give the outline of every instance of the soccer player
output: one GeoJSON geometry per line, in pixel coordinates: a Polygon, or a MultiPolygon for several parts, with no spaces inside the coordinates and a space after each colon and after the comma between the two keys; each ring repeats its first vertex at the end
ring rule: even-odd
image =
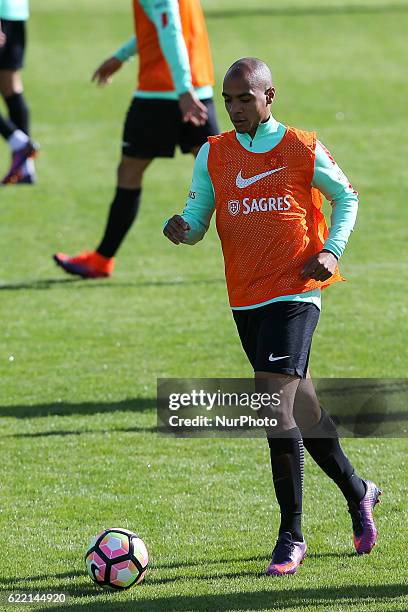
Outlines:
{"type": "Polygon", "coordinates": [[[36,179],[33,157],[37,154],[37,146],[31,142],[29,135],[29,110],[23,92],[23,85],[20,71],[23,65],[26,40],[26,22],[29,16],[29,7],[28,0],[0,0],[0,92],[7,106],[9,118],[7,119],[0,115],[0,133],[9,144],[12,154],[11,167],[0,184],[33,184],[36,179]]]}
{"type": "Polygon", "coordinates": [[[378,538],[371,512],[381,493],[375,484],[359,477],[341,447],[335,426],[330,417],[319,405],[308,370],[308,364],[312,338],[320,315],[321,290],[341,279],[337,263],[343,252],[355,222],[358,204],[357,194],[326,148],[316,138],[315,133],[284,126],[271,115],[270,107],[275,96],[271,73],[266,64],[255,58],[244,58],[233,64],[225,76],[223,90],[225,105],[235,130],[211,138],[201,149],[196,159],[190,195],[182,215],[175,215],[165,224],[164,235],[175,244],[194,244],[203,238],[215,210],[217,229],[222,245],[230,304],[243,347],[254,370],[257,386],[271,393],[282,392],[280,405],[274,412],[279,428],[267,431],[274,486],[281,513],[279,535],[267,571],[269,575],[294,574],[306,555],[306,545],[301,528],[304,448],[340,489],[346,499],[353,523],[354,545],[357,553],[369,553],[378,538]],[[332,203],[331,231],[329,233],[321,210],[321,192],[332,203]]]}
{"type": "Polygon", "coordinates": [[[156,157],[173,158],[177,144],[183,152],[196,154],[209,135],[218,133],[217,125],[212,97],[213,69],[205,21],[199,0],[133,0],[136,37],[132,38],[98,68],[92,78],[100,84],[107,84],[111,77],[138,48],[139,56],[139,72],[138,85],[127,115],[124,128],[121,161],[119,165],[116,191],[110,210],[104,234],[95,251],[85,252],[73,257],[60,253],[54,254],[54,261],[67,272],[86,278],[98,278],[110,276],[113,271],[115,255],[136,217],[140,202],[143,176],[146,169],[156,157]]]}

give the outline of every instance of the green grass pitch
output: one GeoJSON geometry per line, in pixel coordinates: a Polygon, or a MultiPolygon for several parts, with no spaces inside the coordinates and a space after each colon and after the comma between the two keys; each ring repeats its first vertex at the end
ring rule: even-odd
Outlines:
{"type": "MultiPolygon", "coordinates": [[[[98,90],[89,81],[94,67],[131,34],[129,0],[33,0],[25,83],[32,110],[34,138],[43,146],[38,164],[39,184],[34,188],[6,188],[0,191],[0,315],[3,330],[0,352],[1,481],[0,530],[1,536],[0,589],[70,593],[67,611],[175,610],[316,611],[404,611],[408,610],[406,439],[345,440],[344,444],[359,472],[375,480],[384,490],[383,502],[376,512],[380,541],[370,557],[353,555],[349,516],[340,494],[306,456],[304,527],[310,553],[297,576],[273,580],[262,575],[275,540],[278,513],[271,482],[267,445],[261,440],[178,440],[158,438],[154,432],[156,377],[248,377],[252,374],[241,349],[227,303],[220,249],[214,228],[197,247],[174,247],[161,236],[162,220],[181,209],[191,180],[192,159],[178,155],[174,161],[156,161],[146,176],[141,213],[118,258],[112,280],[85,282],[69,278],[54,266],[50,255],[59,249],[72,253],[97,244],[113,189],[123,119],[135,81],[136,63],[126,66],[107,90],[98,90]],[[122,526],[138,531],[150,550],[151,567],[144,585],[126,593],[110,595],[96,588],[85,574],[83,557],[88,538],[107,526],[122,526]]],[[[229,127],[219,94],[223,72],[238,56],[257,55],[272,65],[278,93],[274,113],[281,121],[307,129],[316,129],[361,194],[359,221],[341,265],[348,282],[327,291],[310,366],[315,377],[402,377],[406,376],[407,262],[405,249],[408,218],[406,202],[406,73],[408,2],[371,0],[250,0],[204,0],[216,69],[216,97],[222,129],[229,127]]],[[[7,170],[7,148],[0,142],[2,170],[7,170]]],[[[2,601],[0,610],[18,610],[2,601]]]]}

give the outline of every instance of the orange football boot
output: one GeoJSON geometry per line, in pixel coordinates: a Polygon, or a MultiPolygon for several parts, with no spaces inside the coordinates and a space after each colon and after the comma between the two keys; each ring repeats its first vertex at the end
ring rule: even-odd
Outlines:
{"type": "Polygon", "coordinates": [[[66,253],[58,253],[54,254],[53,258],[57,265],[64,269],[67,273],[80,276],[83,278],[104,278],[109,277],[112,275],[114,267],[114,257],[108,258],[103,256],[95,251],[90,252],[88,251],[73,257],[69,257],[66,253]]]}

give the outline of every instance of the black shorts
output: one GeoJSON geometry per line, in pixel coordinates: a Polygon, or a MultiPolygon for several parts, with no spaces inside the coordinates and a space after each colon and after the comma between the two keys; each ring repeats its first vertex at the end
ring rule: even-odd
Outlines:
{"type": "Polygon", "coordinates": [[[178,144],[183,153],[190,153],[192,148],[203,145],[207,140],[208,136],[219,134],[213,99],[201,100],[208,110],[208,119],[205,125],[197,127],[183,121],[177,100],[145,99],[135,97],[132,101],[126,117],[123,134],[122,153],[127,156],[138,158],[174,157],[175,149],[178,144]]]}
{"type": "Polygon", "coordinates": [[[241,341],[242,345],[255,372],[257,371],[277,373],[305,378],[308,366],[312,337],[319,319],[320,311],[316,305],[310,303],[291,301],[281,301],[272,303],[255,309],[233,310],[233,314],[241,341]]]}
{"type": "Polygon", "coordinates": [[[25,21],[15,21],[1,19],[1,25],[2,29],[7,38],[6,43],[3,47],[0,47],[0,70],[6,70],[17,71],[23,67],[24,57],[26,42],[26,32],[25,21]]]}

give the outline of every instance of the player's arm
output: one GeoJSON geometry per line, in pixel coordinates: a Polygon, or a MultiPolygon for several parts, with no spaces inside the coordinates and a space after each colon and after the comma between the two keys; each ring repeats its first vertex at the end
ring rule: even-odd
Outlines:
{"type": "MultiPolygon", "coordinates": [[[[4,46],[6,42],[6,36],[3,31],[2,28],[2,23],[0,18],[0,48],[4,46]]],[[[2,0],[0,0],[0,10],[1,12],[3,8],[2,4],[2,0]]]]}
{"type": "MultiPolygon", "coordinates": [[[[0,49],[6,42],[6,37],[3,31],[2,32],[2,28],[1,19],[0,21],[0,49]]],[[[1,0],[0,1],[0,10],[1,8],[1,4],[2,4],[1,0]]]]}
{"type": "Polygon", "coordinates": [[[163,232],[168,239],[175,244],[185,243],[191,245],[195,244],[203,238],[210,224],[211,218],[215,208],[215,200],[213,186],[208,171],[208,162],[209,144],[205,143],[201,148],[195,161],[193,175],[190,192],[184,209],[181,215],[175,215],[166,222],[163,232]]]}
{"type": "Polygon", "coordinates": [[[178,94],[181,113],[185,122],[190,122],[197,126],[205,123],[208,115],[206,107],[196,96],[192,83],[191,71],[187,49],[183,35],[178,0],[140,0],[147,15],[153,22],[156,28],[161,49],[171,72],[176,93],[178,94]]]}
{"type": "Polygon", "coordinates": [[[122,65],[132,57],[137,54],[137,39],[135,35],[133,35],[120,47],[95,70],[92,77],[92,81],[96,81],[98,85],[103,86],[110,83],[114,74],[122,67],[122,65]]]}
{"type": "Polygon", "coordinates": [[[126,42],[113,53],[113,57],[114,57],[123,63],[127,61],[133,57],[138,53],[137,40],[136,35],[133,34],[126,42]]]}
{"type": "Polygon", "coordinates": [[[322,251],[314,256],[306,263],[302,274],[303,278],[313,278],[317,280],[327,280],[335,271],[338,259],[342,256],[355,223],[358,209],[358,195],[327,149],[318,141],[316,147],[315,167],[312,185],[318,189],[326,198],[331,203],[332,209],[330,230],[322,251]]]}

